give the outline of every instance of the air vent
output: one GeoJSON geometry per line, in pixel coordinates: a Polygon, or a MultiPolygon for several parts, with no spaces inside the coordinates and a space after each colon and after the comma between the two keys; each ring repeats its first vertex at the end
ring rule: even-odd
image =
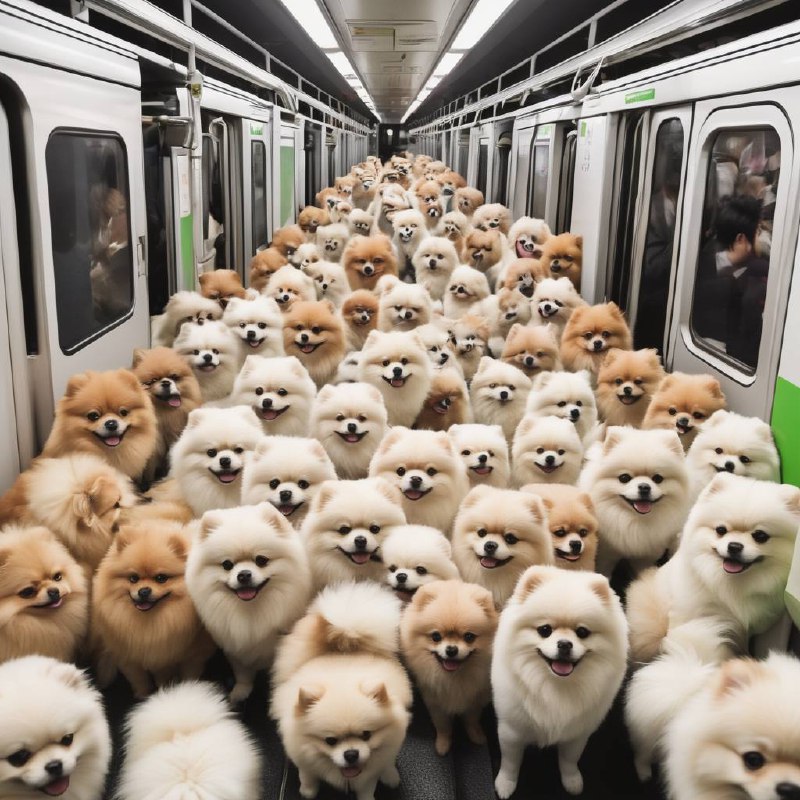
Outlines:
{"type": "Polygon", "coordinates": [[[353,52],[420,51],[428,51],[437,47],[439,34],[436,23],[431,20],[346,20],[350,32],[353,52]]]}

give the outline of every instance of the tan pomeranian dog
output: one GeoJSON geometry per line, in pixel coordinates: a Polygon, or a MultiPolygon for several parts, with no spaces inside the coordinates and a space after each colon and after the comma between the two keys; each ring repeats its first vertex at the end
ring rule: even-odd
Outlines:
{"type": "Polygon", "coordinates": [[[474,212],[471,220],[474,228],[486,231],[497,231],[506,236],[508,235],[512,221],[512,216],[510,210],[500,203],[492,203],[479,206],[474,212]]]}
{"type": "Polygon", "coordinates": [[[282,313],[288,312],[296,301],[314,301],[316,297],[316,291],[313,280],[309,276],[292,265],[288,264],[278,269],[270,278],[264,291],[266,296],[275,302],[282,313]]]}
{"type": "Polygon", "coordinates": [[[476,209],[484,204],[484,196],[482,192],[476,188],[467,186],[457,189],[454,194],[453,208],[463,213],[470,222],[476,209]]]}
{"type": "Polygon", "coordinates": [[[553,483],[574,484],[580,475],[584,452],[583,444],[575,424],[570,420],[553,416],[538,416],[528,413],[521,420],[514,435],[512,449],[512,481],[517,487],[529,483],[553,483]]]}
{"type": "Polygon", "coordinates": [[[75,661],[83,646],[88,627],[88,598],[87,581],[79,565],[49,530],[43,527],[8,526],[0,534],[0,662],[35,654],[52,657],[64,661],[75,661]]]}
{"type": "Polygon", "coordinates": [[[41,453],[46,457],[55,457],[80,452],[99,456],[129,477],[139,479],[157,446],[158,438],[157,420],[151,399],[134,374],[128,370],[120,369],[106,372],[89,371],[73,375],[68,382],[64,395],[57,404],[54,425],[41,453]]]}
{"type": "Polygon", "coordinates": [[[508,232],[508,239],[509,245],[518,259],[541,259],[544,242],[551,237],[552,233],[547,223],[543,220],[527,216],[523,216],[517,219],[511,226],[508,232]]]}
{"type": "Polygon", "coordinates": [[[343,325],[332,303],[328,301],[296,302],[284,318],[284,347],[286,354],[296,356],[305,367],[318,388],[328,382],[333,376],[346,351],[343,325]]]}
{"type": "Polygon", "coordinates": [[[481,586],[456,580],[432,582],[420,588],[404,612],[401,623],[401,645],[403,657],[419,689],[436,731],[435,750],[441,756],[448,753],[452,743],[454,717],[462,717],[467,737],[475,744],[485,744],[486,738],[480,723],[481,713],[491,699],[490,674],[493,641],[497,626],[498,616],[491,593],[481,586]]]}
{"type": "Polygon", "coordinates": [[[512,259],[503,235],[499,230],[491,229],[486,230],[475,228],[467,235],[462,255],[464,262],[475,269],[485,274],[489,283],[493,288],[498,281],[502,283],[502,273],[507,265],[512,259]]]}
{"type": "Polygon", "coordinates": [[[343,302],[340,313],[344,325],[347,345],[348,350],[361,350],[370,332],[377,328],[379,303],[377,298],[370,290],[355,290],[343,302]]]}
{"type": "Polygon", "coordinates": [[[445,317],[452,319],[457,319],[470,312],[475,304],[485,300],[491,293],[486,276],[476,269],[467,265],[460,265],[453,270],[448,281],[443,299],[443,308],[445,317]]]}
{"type": "Polygon", "coordinates": [[[462,424],[453,426],[447,431],[466,468],[471,487],[479,485],[486,485],[502,488],[508,488],[510,472],[508,444],[501,426],[484,424],[462,424]]]}
{"type": "Polygon", "coordinates": [[[218,303],[205,297],[198,292],[185,290],[177,292],[171,296],[165,307],[163,314],[155,318],[153,344],[157,346],[171,347],[184,324],[194,324],[201,325],[209,321],[222,319],[223,312],[218,303]]]}
{"type": "Polygon", "coordinates": [[[93,581],[91,630],[93,649],[102,663],[110,660],[129,682],[137,699],[148,697],[155,685],[160,687],[175,679],[198,679],[215,646],[203,628],[185,584],[184,573],[192,536],[182,525],[165,521],[153,521],[146,525],[131,525],[121,528],[98,570],[93,581]]]}
{"type": "Polygon", "coordinates": [[[542,372],[557,371],[561,369],[561,362],[559,358],[559,346],[554,328],[550,326],[531,326],[518,323],[511,326],[501,353],[501,360],[518,368],[531,380],[542,372]]]}
{"type": "Polygon", "coordinates": [[[433,315],[433,305],[430,295],[424,286],[417,284],[409,284],[392,278],[394,282],[389,285],[380,286],[379,305],[378,328],[386,332],[393,330],[407,331],[412,330],[422,325],[429,324],[433,315]]]}
{"type": "Polygon", "coordinates": [[[490,591],[497,607],[501,608],[511,596],[518,578],[531,565],[554,565],[553,547],[547,524],[547,512],[543,500],[534,494],[485,486],[475,486],[463,500],[454,524],[452,540],[454,560],[463,579],[480,585],[490,591]]]}
{"type": "Polygon", "coordinates": [[[553,542],[556,566],[567,569],[594,571],[598,541],[598,529],[599,525],[591,496],[573,486],[565,484],[552,484],[534,483],[523,486],[521,490],[533,493],[541,497],[547,509],[548,523],[553,542]]]}
{"type": "Polygon", "coordinates": [[[330,218],[326,209],[313,206],[305,206],[298,215],[298,224],[304,234],[306,242],[312,243],[316,243],[316,234],[318,227],[330,224],[330,218]]]}
{"type": "Polygon", "coordinates": [[[610,349],[598,372],[596,393],[599,416],[609,425],[627,425],[640,428],[653,396],[665,374],[656,349],[645,349],[633,351],[610,349]]]}
{"type": "Polygon", "coordinates": [[[445,211],[445,205],[442,193],[442,188],[437,180],[426,180],[418,184],[414,192],[414,201],[416,206],[423,215],[428,233],[435,235],[441,231],[441,219],[445,211]]]}
{"type": "Polygon", "coordinates": [[[471,381],[487,351],[490,332],[490,324],[487,318],[479,314],[468,313],[453,321],[450,340],[458,366],[466,381],[471,381]]]}
{"type": "Polygon", "coordinates": [[[466,237],[471,229],[471,226],[465,214],[458,210],[451,210],[442,217],[443,237],[448,239],[454,246],[456,252],[460,254],[463,250],[466,237]]]}
{"type": "Polygon", "coordinates": [[[322,781],[341,791],[353,790],[360,799],[372,800],[378,781],[390,787],[398,787],[400,779],[395,763],[409,723],[412,694],[410,682],[398,659],[401,602],[382,587],[371,582],[341,584],[325,589],[279,647],[273,674],[273,688],[270,715],[276,720],[285,751],[298,768],[302,796],[315,797],[322,781]]]}
{"type": "Polygon", "coordinates": [[[531,319],[530,302],[519,290],[502,287],[495,293],[475,307],[480,309],[480,313],[489,319],[491,328],[489,342],[492,353],[501,353],[511,329],[515,324],[527,325],[531,319]]]}
{"type": "Polygon", "coordinates": [[[448,430],[453,425],[472,422],[472,414],[467,386],[461,373],[453,367],[436,370],[433,376],[430,390],[421,410],[413,425],[414,428],[438,431],[448,430]]]}
{"type": "Polygon", "coordinates": [[[594,383],[610,348],[632,350],[633,344],[632,335],[622,312],[614,302],[590,306],[582,306],[575,309],[565,327],[561,340],[560,356],[565,369],[572,372],[587,370],[591,375],[594,383]]]}
{"type": "Polygon", "coordinates": [[[565,277],[569,278],[576,290],[580,290],[583,236],[563,233],[559,235],[549,237],[542,246],[541,267],[544,276],[549,276],[554,278],[565,277]]]}
{"type": "Polygon", "coordinates": [[[471,404],[476,422],[488,425],[500,425],[508,442],[512,440],[517,427],[525,412],[526,404],[531,387],[531,380],[517,367],[489,357],[485,355],[479,363],[477,371],[473,377],[470,387],[471,404]]]}
{"type": "Polygon", "coordinates": [[[204,273],[199,276],[200,293],[207,298],[218,302],[222,309],[225,309],[230,299],[234,297],[242,298],[246,296],[240,277],[236,271],[227,269],[220,269],[204,273]]]}
{"type": "Polygon", "coordinates": [[[352,290],[365,289],[373,290],[379,279],[385,275],[398,275],[397,259],[389,237],[382,234],[375,234],[367,237],[358,236],[352,237],[345,247],[342,259],[342,263],[345,269],[352,290]]]}
{"type": "Polygon", "coordinates": [[[249,281],[249,286],[256,291],[263,292],[267,285],[272,275],[279,269],[289,263],[288,259],[275,247],[269,247],[256,253],[251,260],[250,264],[249,281]]]}
{"type": "Polygon", "coordinates": [[[456,189],[462,188],[467,185],[464,177],[458,173],[449,168],[437,174],[436,179],[441,185],[443,195],[448,198],[452,197],[456,189]]]}
{"type": "Polygon", "coordinates": [[[703,374],[693,375],[674,371],[662,380],[652,398],[642,424],[644,429],[659,429],[676,430],[683,446],[687,452],[705,421],[715,412],[726,407],[726,399],[718,380],[712,376],[703,374]]]}
{"type": "Polygon", "coordinates": [[[559,342],[567,323],[575,308],[586,305],[568,277],[559,278],[545,278],[537,282],[531,298],[531,325],[554,325],[557,331],[557,337],[559,342]]]}
{"type": "Polygon", "coordinates": [[[299,225],[293,224],[282,227],[275,231],[271,244],[271,246],[277,249],[290,261],[299,247],[306,242],[305,233],[299,225]]]}
{"type": "Polygon", "coordinates": [[[156,414],[158,429],[157,443],[144,471],[143,480],[148,484],[168,471],[168,452],[183,430],[190,412],[202,404],[202,397],[199,384],[191,369],[181,357],[171,348],[157,347],[149,350],[138,348],[133,351],[132,371],[149,394],[156,414]]]}
{"type": "Polygon", "coordinates": [[[541,278],[542,271],[538,260],[531,258],[516,258],[509,262],[503,276],[502,287],[510,289],[515,289],[528,299],[532,298],[537,281],[541,278]]]}
{"type": "MultiPolygon", "coordinates": [[[[331,222],[331,224],[319,227],[317,230],[316,243],[318,250],[323,259],[336,262],[340,262],[350,235],[347,224],[331,222]]],[[[334,213],[335,203],[330,209],[332,219],[334,213]]]]}

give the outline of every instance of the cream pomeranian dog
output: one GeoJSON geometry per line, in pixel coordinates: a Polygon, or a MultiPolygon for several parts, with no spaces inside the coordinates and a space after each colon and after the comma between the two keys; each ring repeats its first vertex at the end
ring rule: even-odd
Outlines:
{"type": "Polygon", "coordinates": [[[173,346],[191,368],[200,386],[203,402],[219,400],[227,396],[231,391],[240,363],[240,347],[236,336],[223,321],[209,321],[201,325],[185,325],[176,339],[173,346]]]}
{"type": "Polygon", "coordinates": [[[559,341],[570,317],[576,308],[586,305],[570,279],[566,277],[558,278],[545,278],[535,285],[531,301],[531,325],[545,325],[550,324],[555,325],[559,341]]]}
{"type": "Polygon", "coordinates": [[[675,556],[661,568],[645,574],[628,589],[628,609],[633,655],[637,660],[649,660],[657,654],[662,640],[671,626],[703,616],[715,615],[736,631],[749,636],[766,631],[778,620],[784,609],[783,594],[788,577],[800,518],[800,488],[736,476],[726,472],[717,475],[701,494],[686,521],[675,556]]]}
{"type": "Polygon", "coordinates": [[[766,481],[776,482],[780,481],[780,460],[769,424],[756,417],[747,417],[721,409],[711,415],[697,435],[686,456],[686,461],[689,472],[693,499],[697,497],[702,490],[718,473],[725,472],[766,481]]]}
{"type": "Polygon", "coordinates": [[[514,252],[516,258],[523,258],[540,259],[542,255],[542,245],[552,235],[549,227],[544,220],[526,216],[516,219],[509,229],[507,238],[509,245],[514,252]]]}
{"type": "Polygon", "coordinates": [[[649,348],[633,351],[614,349],[609,350],[598,372],[596,395],[599,415],[607,425],[629,425],[633,427],[640,427],[653,395],[665,374],[657,350],[649,348]]]}
{"type": "Polygon", "coordinates": [[[450,751],[454,716],[462,716],[468,739],[477,744],[484,744],[486,739],[480,724],[480,717],[491,696],[489,676],[493,641],[498,619],[491,593],[477,585],[456,580],[431,582],[420,589],[404,612],[401,623],[401,642],[403,657],[419,688],[436,730],[435,750],[441,756],[450,751]]]}
{"type": "Polygon", "coordinates": [[[529,567],[536,564],[554,565],[553,549],[547,523],[546,509],[541,498],[533,494],[481,486],[472,489],[461,504],[453,529],[452,543],[454,560],[463,579],[478,584],[490,591],[498,608],[502,607],[512,594],[518,578],[529,567]]]}
{"type": "Polygon", "coordinates": [[[309,507],[320,486],[324,481],[336,479],[335,468],[322,445],[316,439],[295,437],[271,436],[262,438],[249,458],[245,469],[242,488],[242,503],[254,505],[266,501],[272,503],[297,530],[307,515],[309,507]]]}
{"type": "Polygon", "coordinates": [[[240,363],[249,355],[258,355],[266,357],[280,356],[284,355],[282,330],[283,320],[278,304],[271,298],[259,294],[250,299],[231,298],[223,315],[223,321],[238,338],[240,350],[240,363]]]}
{"type": "Polygon", "coordinates": [[[327,300],[331,302],[337,310],[341,307],[344,301],[350,294],[351,290],[345,270],[338,262],[320,260],[310,265],[304,272],[313,280],[317,301],[327,300]]]}
{"type": "Polygon", "coordinates": [[[248,405],[252,407],[266,435],[301,436],[307,434],[312,404],[316,394],[316,387],[307,370],[296,356],[266,358],[259,356],[247,356],[235,381],[232,393],[226,401],[227,405],[248,405]]]}
{"type": "Polygon", "coordinates": [[[531,744],[541,747],[557,745],[562,786],[571,794],[580,794],[583,789],[583,780],[578,764],[589,737],[599,726],[608,712],[625,676],[627,661],[627,625],[620,601],[604,577],[590,572],[568,571],[546,566],[533,566],[523,573],[508,604],[501,614],[495,639],[491,671],[492,694],[497,715],[502,764],[494,784],[499,798],[506,800],[515,791],[526,745],[531,744]]]}
{"type": "Polygon", "coordinates": [[[381,552],[387,583],[401,600],[407,602],[411,600],[419,588],[433,581],[459,579],[459,573],[453,561],[450,542],[441,531],[431,527],[418,525],[401,525],[392,529],[382,545],[381,552]]]}
{"type": "Polygon", "coordinates": [[[316,300],[316,290],[311,277],[290,264],[281,267],[270,277],[264,292],[267,297],[275,302],[284,315],[291,309],[295,302],[316,300]]]}
{"type": "Polygon", "coordinates": [[[458,362],[455,356],[455,352],[452,346],[449,332],[437,322],[418,327],[415,331],[426,350],[434,370],[439,370],[449,367],[458,367],[458,362]]]}
{"type": "Polygon", "coordinates": [[[339,477],[345,479],[359,479],[367,476],[370,461],[388,427],[387,413],[381,392],[372,385],[358,382],[323,386],[319,392],[313,407],[310,428],[312,435],[320,441],[334,465],[339,477]]]}
{"type": "Polygon", "coordinates": [[[446,432],[412,430],[398,425],[390,429],[384,437],[371,461],[369,473],[371,477],[382,477],[399,488],[402,494],[402,502],[408,523],[432,526],[444,532],[449,531],[460,503],[468,491],[469,483],[463,463],[455,451],[446,432]]]}
{"type": "Polygon", "coordinates": [[[426,288],[433,300],[443,300],[451,274],[459,265],[459,258],[454,244],[445,237],[429,237],[425,238],[420,242],[413,255],[412,261],[416,282],[426,288]]]}
{"type": "Polygon", "coordinates": [[[59,796],[67,800],[101,800],[111,753],[111,739],[100,693],[93,688],[87,675],[73,665],[43,656],[33,655],[0,664],[0,720],[0,751],[4,756],[0,764],[0,797],[10,800],[33,800],[47,796],[59,796]]]}
{"type": "Polygon", "coordinates": [[[276,721],[287,756],[298,766],[302,797],[315,798],[323,781],[342,791],[354,791],[359,800],[373,800],[377,781],[394,788],[401,781],[395,763],[409,723],[412,695],[410,682],[398,659],[401,602],[376,583],[364,582],[356,584],[347,583],[325,589],[280,645],[274,671],[271,715],[276,721]]]}
{"type": "Polygon", "coordinates": [[[467,471],[471,487],[479,485],[487,485],[502,488],[508,487],[510,472],[508,444],[501,426],[484,424],[461,424],[451,426],[448,430],[448,434],[467,471]]]}
{"type": "Polygon", "coordinates": [[[120,800],[141,800],[224,797],[228,800],[249,800],[258,796],[260,789],[260,759],[258,749],[242,723],[235,718],[224,699],[212,685],[198,682],[188,682],[164,689],[133,710],[126,720],[125,757],[116,796],[120,800]]]}
{"type": "Polygon", "coordinates": [[[527,414],[520,422],[514,437],[512,449],[512,481],[516,487],[529,483],[550,483],[575,484],[580,474],[583,461],[584,449],[575,427],[569,420],[553,416],[539,417],[527,414]]]}
{"type": "Polygon", "coordinates": [[[667,550],[673,549],[690,507],[688,476],[682,449],[676,434],[670,431],[643,431],[631,428],[613,426],[607,429],[604,440],[591,448],[578,483],[580,489],[590,494],[600,523],[601,538],[597,562],[598,571],[609,576],[619,560],[626,558],[636,572],[653,565],[667,550]]]}
{"type": "Polygon", "coordinates": [[[487,351],[490,329],[489,321],[484,316],[468,313],[453,321],[450,340],[459,367],[466,381],[471,381],[482,359],[487,351]]]}
{"type": "Polygon", "coordinates": [[[485,425],[500,425],[508,442],[512,440],[516,429],[525,411],[526,404],[532,384],[530,380],[519,368],[484,355],[480,361],[470,386],[470,395],[475,421],[485,425]]]}
{"type": "Polygon", "coordinates": [[[456,319],[470,312],[474,304],[484,301],[491,293],[488,281],[483,273],[468,265],[462,265],[456,267],[451,273],[443,297],[443,308],[445,316],[452,319],[456,319]]]}
{"type": "Polygon", "coordinates": [[[311,566],[315,591],[336,583],[351,580],[372,580],[378,582],[382,580],[385,568],[381,560],[381,548],[385,539],[395,527],[406,524],[398,489],[379,477],[353,481],[336,480],[324,482],[315,496],[301,531],[311,566]]]}
{"type": "Polygon", "coordinates": [[[154,329],[153,346],[162,346],[171,347],[184,324],[192,324],[201,325],[208,321],[222,319],[223,312],[218,302],[204,296],[198,292],[185,290],[177,292],[171,296],[165,307],[164,313],[154,319],[154,329]]]}
{"type": "Polygon", "coordinates": [[[243,701],[250,695],[257,671],[270,666],[279,635],[289,629],[302,615],[311,597],[311,575],[305,550],[288,520],[269,502],[255,506],[242,506],[232,509],[210,511],[205,514],[187,561],[186,583],[204,626],[224,652],[233,670],[236,682],[228,697],[232,703],[243,701]]]}
{"type": "Polygon", "coordinates": [[[399,210],[393,217],[391,223],[394,235],[392,241],[400,259],[401,272],[406,262],[412,259],[418,248],[420,243],[427,235],[427,227],[424,215],[417,209],[399,210]]]}
{"type": "Polygon", "coordinates": [[[420,338],[413,332],[384,332],[376,330],[370,333],[365,342],[359,362],[359,380],[377,388],[382,394],[387,411],[389,425],[411,425],[417,417],[430,390],[432,375],[432,365],[420,338]]]}
{"type": "Polygon", "coordinates": [[[409,331],[430,322],[433,312],[433,305],[429,294],[426,288],[418,284],[408,284],[401,281],[397,281],[380,294],[379,307],[378,328],[383,331],[397,330],[402,331],[409,331]]]}
{"type": "Polygon", "coordinates": [[[570,420],[584,443],[587,443],[587,437],[592,434],[597,424],[597,409],[589,373],[585,371],[575,373],[563,372],[548,372],[540,374],[534,379],[526,407],[526,412],[535,416],[556,416],[570,420]]]}

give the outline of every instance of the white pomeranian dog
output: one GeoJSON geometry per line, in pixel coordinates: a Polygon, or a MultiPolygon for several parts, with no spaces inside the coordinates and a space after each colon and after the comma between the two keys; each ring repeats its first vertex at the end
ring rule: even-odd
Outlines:
{"type": "Polygon", "coordinates": [[[173,347],[184,359],[197,379],[200,387],[203,402],[220,400],[230,394],[240,363],[240,347],[237,337],[223,321],[208,321],[201,325],[193,324],[183,326],[174,343],[173,347]]]}
{"type": "Polygon", "coordinates": [[[274,300],[258,293],[254,298],[246,299],[231,297],[223,315],[223,321],[238,338],[240,350],[240,364],[249,355],[258,355],[266,357],[283,356],[283,319],[280,309],[274,300]]]}
{"type": "Polygon", "coordinates": [[[470,386],[470,397],[476,422],[488,425],[500,425],[509,444],[513,438],[514,433],[525,411],[527,400],[532,384],[530,379],[517,367],[484,355],[480,360],[478,367],[470,386]]]}
{"type": "Polygon", "coordinates": [[[579,477],[583,461],[584,449],[576,428],[569,420],[553,416],[539,417],[527,414],[520,422],[515,433],[512,448],[512,482],[518,487],[531,483],[554,483],[574,485],[579,477]]]}
{"type": "Polygon", "coordinates": [[[555,416],[569,419],[574,425],[584,444],[588,444],[598,422],[598,416],[595,396],[592,388],[591,377],[588,371],[584,370],[579,372],[544,372],[535,377],[527,400],[526,412],[535,416],[555,416]]]}
{"type": "Polygon", "coordinates": [[[478,485],[487,485],[499,488],[508,488],[510,475],[509,448],[501,425],[477,424],[456,424],[448,428],[448,434],[467,471],[471,487],[478,485]]]}

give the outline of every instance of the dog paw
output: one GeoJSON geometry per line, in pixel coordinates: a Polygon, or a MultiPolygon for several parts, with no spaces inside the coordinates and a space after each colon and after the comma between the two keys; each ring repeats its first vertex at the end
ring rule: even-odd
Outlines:
{"type": "Polygon", "coordinates": [[[451,747],[451,737],[444,734],[437,734],[435,744],[435,751],[439,756],[443,756],[447,754],[451,747]]]}
{"type": "Polygon", "coordinates": [[[561,781],[563,787],[569,794],[578,795],[583,792],[583,779],[581,774],[577,769],[574,772],[562,773],[561,781]]]}
{"type": "Polygon", "coordinates": [[[467,735],[471,742],[477,745],[483,745],[487,743],[487,739],[484,732],[479,723],[465,726],[467,735]]]}
{"type": "Polygon", "coordinates": [[[312,800],[317,797],[319,787],[318,783],[305,783],[301,782],[299,789],[300,795],[308,800],[312,800]]]}
{"type": "Polygon", "coordinates": [[[652,765],[647,761],[643,761],[635,758],[634,764],[638,778],[641,783],[647,783],[652,777],[652,765]]]}
{"type": "Polygon", "coordinates": [[[500,773],[495,780],[495,790],[500,800],[506,800],[514,793],[516,786],[516,781],[505,776],[500,773]]]}
{"type": "Polygon", "coordinates": [[[228,696],[229,703],[233,707],[237,707],[249,697],[252,691],[252,684],[248,685],[247,684],[237,683],[230,692],[228,696]]]}
{"type": "Polygon", "coordinates": [[[396,788],[400,783],[400,776],[396,767],[392,765],[383,772],[380,777],[380,782],[390,788],[396,788]]]}

